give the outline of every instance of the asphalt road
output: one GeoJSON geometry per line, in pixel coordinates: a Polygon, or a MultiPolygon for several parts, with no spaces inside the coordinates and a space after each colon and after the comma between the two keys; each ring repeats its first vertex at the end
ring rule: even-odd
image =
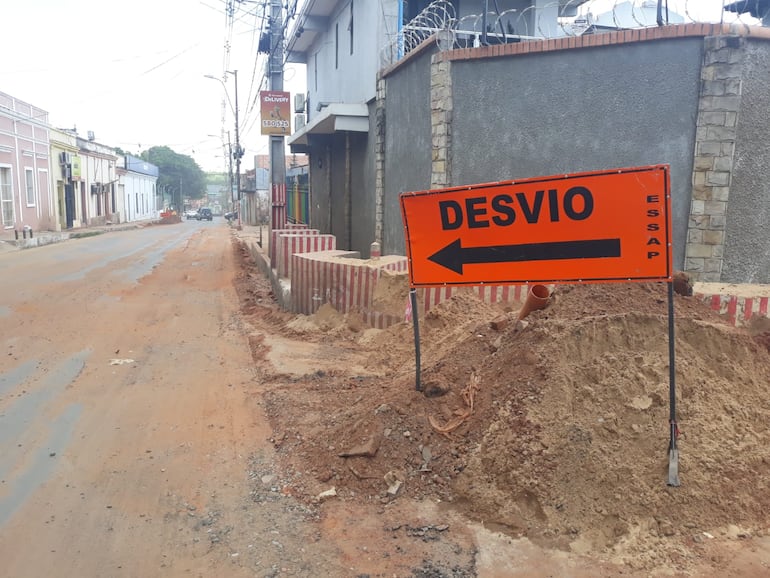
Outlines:
{"type": "Polygon", "coordinates": [[[242,499],[249,494],[248,466],[269,432],[260,416],[260,409],[247,390],[254,382],[250,353],[238,323],[238,302],[232,284],[235,269],[229,228],[219,221],[191,222],[104,234],[40,248],[0,253],[0,482],[0,577],[216,576],[261,575],[244,567],[248,537],[228,538],[228,528],[260,527],[260,521],[246,523],[242,499]]]}

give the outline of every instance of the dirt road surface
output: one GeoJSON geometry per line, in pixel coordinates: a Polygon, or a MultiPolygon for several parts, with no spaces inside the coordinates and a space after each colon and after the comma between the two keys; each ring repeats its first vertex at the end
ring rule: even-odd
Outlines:
{"type": "MultiPolygon", "coordinates": [[[[369,491],[364,476],[351,465],[364,491],[339,487],[340,474],[314,470],[289,449],[336,419],[314,393],[324,388],[364,389],[388,375],[371,348],[349,339],[296,331],[298,319],[277,309],[267,284],[229,229],[216,221],[151,227],[68,242],[34,250],[0,253],[0,336],[0,576],[9,578],[68,577],[414,576],[428,578],[479,576],[644,576],[624,566],[499,532],[433,495],[388,495],[383,487],[369,491]]],[[[665,572],[674,575],[766,575],[768,544],[760,535],[750,542],[715,538],[692,573],[665,572]]],[[[406,365],[409,360],[391,359],[390,364],[406,365]]]]}

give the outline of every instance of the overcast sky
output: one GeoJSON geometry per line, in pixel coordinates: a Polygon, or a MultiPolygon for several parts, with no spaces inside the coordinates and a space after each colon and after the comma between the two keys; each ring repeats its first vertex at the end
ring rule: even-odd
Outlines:
{"type": "MultiPolygon", "coordinates": [[[[222,79],[224,70],[238,70],[238,91],[242,146],[247,150],[243,161],[246,168],[253,167],[253,154],[267,154],[266,139],[259,135],[258,104],[254,106],[262,78],[264,55],[256,61],[260,21],[254,14],[257,2],[243,2],[236,13],[231,33],[228,28],[224,0],[133,0],[129,3],[106,0],[20,0],[3,2],[0,41],[0,90],[49,112],[51,125],[62,128],[76,127],[81,137],[93,130],[97,142],[136,153],[155,145],[168,145],[177,152],[192,156],[204,170],[223,170],[226,159],[222,158],[222,102],[235,102],[234,77],[228,76],[226,94],[222,83],[204,77],[207,73],[222,79]],[[230,45],[229,58],[224,46],[230,45]]],[[[304,67],[289,64],[286,71],[286,90],[304,90],[304,67]]],[[[227,103],[225,125],[234,144],[234,116],[227,103]]]]}
{"type": "MultiPolygon", "coordinates": [[[[192,156],[204,170],[225,170],[221,138],[224,90],[222,83],[204,77],[207,73],[222,78],[224,70],[238,70],[238,91],[242,146],[246,149],[243,167],[252,168],[254,154],[267,154],[267,139],[259,135],[257,96],[264,68],[264,56],[257,59],[257,44],[262,21],[256,14],[258,1],[239,2],[231,28],[225,13],[226,0],[134,0],[125,3],[112,0],[5,0],[2,7],[0,42],[0,90],[49,112],[51,125],[62,128],[76,127],[82,137],[92,130],[98,142],[136,153],[155,145],[168,145],[177,152],[192,156]]],[[[720,20],[722,0],[669,0],[670,8],[710,22],[720,20]]],[[[300,65],[287,65],[285,90],[305,91],[305,68],[300,65]]],[[[225,127],[234,143],[234,120],[229,105],[225,104],[225,127]]],[[[592,12],[612,7],[616,0],[596,0],[592,2],[592,12]]],[[[235,93],[233,77],[227,77],[227,94],[234,105],[235,93]]]]}

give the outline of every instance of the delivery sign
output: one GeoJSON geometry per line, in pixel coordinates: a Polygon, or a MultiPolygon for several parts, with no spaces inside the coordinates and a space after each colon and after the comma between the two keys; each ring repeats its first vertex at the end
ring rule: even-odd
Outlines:
{"type": "Polygon", "coordinates": [[[261,131],[261,135],[281,135],[285,136],[291,134],[290,116],[291,112],[290,101],[290,93],[281,91],[260,91],[261,131]]]}

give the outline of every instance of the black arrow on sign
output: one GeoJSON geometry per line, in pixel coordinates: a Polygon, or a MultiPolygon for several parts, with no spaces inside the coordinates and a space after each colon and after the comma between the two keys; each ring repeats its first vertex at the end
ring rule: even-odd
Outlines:
{"type": "Polygon", "coordinates": [[[583,240],[560,242],[551,242],[462,248],[460,238],[430,256],[429,260],[458,274],[462,274],[464,265],[473,264],[502,263],[553,260],[565,260],[620,257],[621,253],[620,238],[610,239],[583,240]]]}

